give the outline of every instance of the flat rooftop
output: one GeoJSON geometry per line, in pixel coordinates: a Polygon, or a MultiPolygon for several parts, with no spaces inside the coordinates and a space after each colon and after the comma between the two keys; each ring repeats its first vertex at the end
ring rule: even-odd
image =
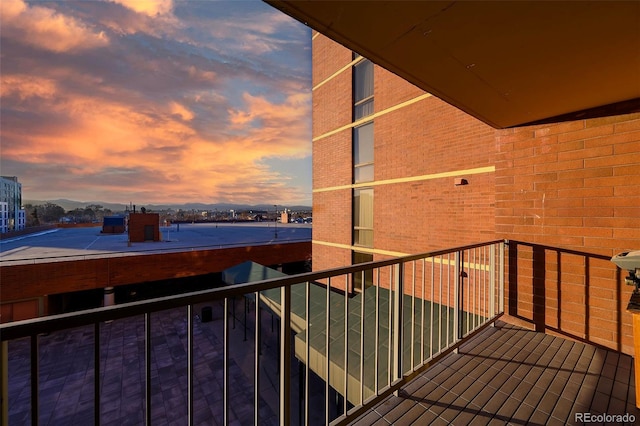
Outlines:
{"type": "Polygon", "coordinates": [[[255,222],[251,223],[183,223],[160,227],[161,242],[128,243],[128,234],[102,234],[102,226],[85,228],[58,228],[0,241],[0,265],[11,265],[23,263],[46,262],[58,260],[63,261],[72,258],[103,257],[197,250],[253,245],[264,245],[288,242],[311,241],[312,224],[277,224],[277,229],[273,222],[255,222]]]}

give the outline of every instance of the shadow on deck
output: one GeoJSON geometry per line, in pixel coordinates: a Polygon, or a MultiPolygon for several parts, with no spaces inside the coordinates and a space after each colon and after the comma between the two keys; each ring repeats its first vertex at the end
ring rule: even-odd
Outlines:
{"type": "MultiPolygon", "coordinates": [[[[458,353],[451,353],[401,389],[398,396],[391,396],[353,423],[359,425],[456,424],[508,424],[512,425],[583,424],[581,413],[613,415],[632,415],[640,422],[640,410],[636,408],[633,363],[630,356],[589,345],[541,333],[498,321],[495,327],[489,327],[467,342],[460,346],[458,353]]],[[[592,424],[614,424],[618,418],[609,418],[614,421],[597,422],[592,424]]]]}

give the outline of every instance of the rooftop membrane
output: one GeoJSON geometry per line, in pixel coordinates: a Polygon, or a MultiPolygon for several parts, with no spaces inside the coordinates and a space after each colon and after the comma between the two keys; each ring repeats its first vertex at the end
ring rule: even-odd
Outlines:
{"type": "Polygon", "coordinates": [[[311,241],[311,224],[276,224],[269,222],[257,222],[253,223],[183,223],[160,227],[161,242],[128,243],[128,234],[101,234],[102,227],[80,228],[58,228],[0,241],[0,264],[16,264],[26,262],[65,260],[72,258],[88,258],[157,253],[220,248],[250,245],[264,245],[288,242],[311,241]]]}

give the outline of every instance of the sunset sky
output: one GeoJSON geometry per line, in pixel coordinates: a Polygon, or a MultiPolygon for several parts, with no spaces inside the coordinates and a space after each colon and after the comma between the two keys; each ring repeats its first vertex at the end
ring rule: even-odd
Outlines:
{"type": "Polygon", "coordinates": [[[161,0],[45,1],[1,0],[0,174],[17,177],[23,186],[23,200],[47,200],[66,198],[75,200],[146,204],[200,202],[267,203],[311,205],[311,30],[261,1],[183,1],[161,0]]]}

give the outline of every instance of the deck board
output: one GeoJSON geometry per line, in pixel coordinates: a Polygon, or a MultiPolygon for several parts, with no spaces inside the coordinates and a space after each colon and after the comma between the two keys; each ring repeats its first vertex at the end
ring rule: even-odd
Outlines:
{"type": "Polygon", "coordinates": [[[458,353],[451,353],[403,387],[397,396],[391,395],[352,424],[361,425],[400,424],[404,425],[435,424],[577,424],[575,414],[585,412],[593,414],[631,414],[640,421],[640,410],[635,407],[635,390],[633,364],[630,356],[591,345],[541,333],[499,321],[495,327],[489,327],[461,346],[458,353]]]}

